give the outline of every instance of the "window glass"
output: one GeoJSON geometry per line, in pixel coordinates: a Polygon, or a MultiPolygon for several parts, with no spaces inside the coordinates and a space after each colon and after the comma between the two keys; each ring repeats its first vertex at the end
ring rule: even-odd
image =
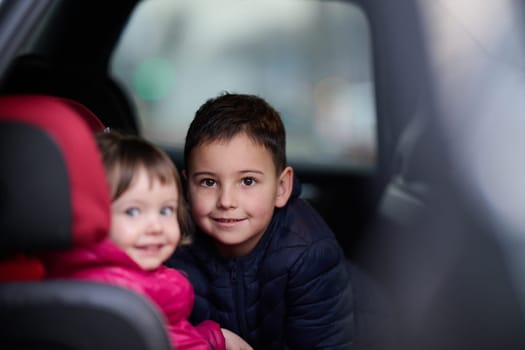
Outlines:
{"type": "Polygon", "coordinates": [[[147,0],[140,4],[132,17],[112,59],[112,74],[133,98],[138,110],[141,133],[157,143],[171,147],[183,147],[186,131],[196,110],[204,101],[225,91],[256,94],[264,98],[280,112],[287,130],[287,153],[289,162],[319,166],[357,166],[370,168],[374,166],[376,141],[374,97],[372,79],[368,22],[361,9],[348,3],[329,1],[287,0],[147,0]]]}

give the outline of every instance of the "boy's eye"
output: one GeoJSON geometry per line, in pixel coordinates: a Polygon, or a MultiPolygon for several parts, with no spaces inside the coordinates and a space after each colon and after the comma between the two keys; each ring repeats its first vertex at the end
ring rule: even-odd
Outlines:
{"type": "Polygon", "coordinates": [[[126,215],[133,217],[139,216],[138,215],[140,212],[138,208],[130,208],[125,211],[126,215]]]}
{"type": "Polygon", "coordinates": [[[203,178],[200,182],[201,185],[207,187],[211,187],[215,185],[216,183],[216,181],[212,179],[208,178],[204,179],[203,178]]]}
{"type": "Polygon", "coordinates": [[[165,207],[161,209],[160,213],[164,216],[168,216],[172,215],[175,211],[173,207],[165,207]]]}
{"type": "Polygon", "coordinates": [[[246,186],[251,186],[255,185],[256,181],[253,177],[246,177],[241,180],[242,184],[246,186]]]}

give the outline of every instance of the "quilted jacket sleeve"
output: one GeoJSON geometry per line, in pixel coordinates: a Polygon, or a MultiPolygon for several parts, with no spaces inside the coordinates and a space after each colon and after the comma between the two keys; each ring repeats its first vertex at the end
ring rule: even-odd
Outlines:
{"type": "Polygon", "coordinates": [[[335,240],[331,239],[325,239],[313,243],[300,256],[291,269],[287,294],[288,316],[286,327],[286,346],[292,349],[351,349],[354,335],[354,320],[353,299],[349,273],[343,253],[335,240]]]}

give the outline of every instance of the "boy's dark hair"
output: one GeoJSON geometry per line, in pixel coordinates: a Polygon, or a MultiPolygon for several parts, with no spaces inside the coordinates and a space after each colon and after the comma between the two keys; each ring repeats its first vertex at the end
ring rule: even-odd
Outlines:
{"type": "Polygon", "coordinates": [[[240,133],[244,133],[258,144],[263,146],[271,152],[277,173],[283,170],[286,165],[286,142],[285,129],[279,113],[267,102],[259,96],[247,94],[235,94],[226,92],[214,98],[209,99],[198,109],[186,135],[184,154],[185,167],[188,167],[189,156],[193,149],[200,145],[216,141],[223,141],[228,140],[240,133]]]}
{"type": "Polygon", "coordinates": [[[96,133],[96,140],[101,152],[110,188],[112,201],[117,199],[129,188],[138,169],[144,168],[149,176],[150,180],[158,180],[162,185],[174,183],[178,193],[177,218],[180,226],[181,234],[180,244],[185,244],[190,243],[190,238],[193,231],[193,225],[185,200],[180,177],[176,166],[165,152],[157,146],[150,142],[140,137],[133,135],[125,135],[111,130],[111,132],[96,133]]]}

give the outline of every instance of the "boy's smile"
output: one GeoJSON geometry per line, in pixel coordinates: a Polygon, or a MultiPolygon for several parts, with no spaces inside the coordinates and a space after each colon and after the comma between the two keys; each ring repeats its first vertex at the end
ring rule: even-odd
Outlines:
{"type": "Polygon", "coordinates": [[[272,217],[275,207],[279,207],[285,204],[288,197],[283,202],[283,176],[291,176],[292,168],[287,168],[278,176],[270,151],[256,143],[244,133],[236,135],[230,140],[205,143],[196,147],[192,150],[188,164],[187,175],[189,200],[193,216],[196,223],[204,232],[212,237],[223,254],[229,256],[240,256],[248,254],[255,246],[265,231],[272,217]]]}
{"type": "Polygon", "coordinates": [[[212,218],[218,223],[216,224],[222,226],[227,227],[231,227],[236,225],[246,219],[239,219],[221,218],[212,218]]]}

